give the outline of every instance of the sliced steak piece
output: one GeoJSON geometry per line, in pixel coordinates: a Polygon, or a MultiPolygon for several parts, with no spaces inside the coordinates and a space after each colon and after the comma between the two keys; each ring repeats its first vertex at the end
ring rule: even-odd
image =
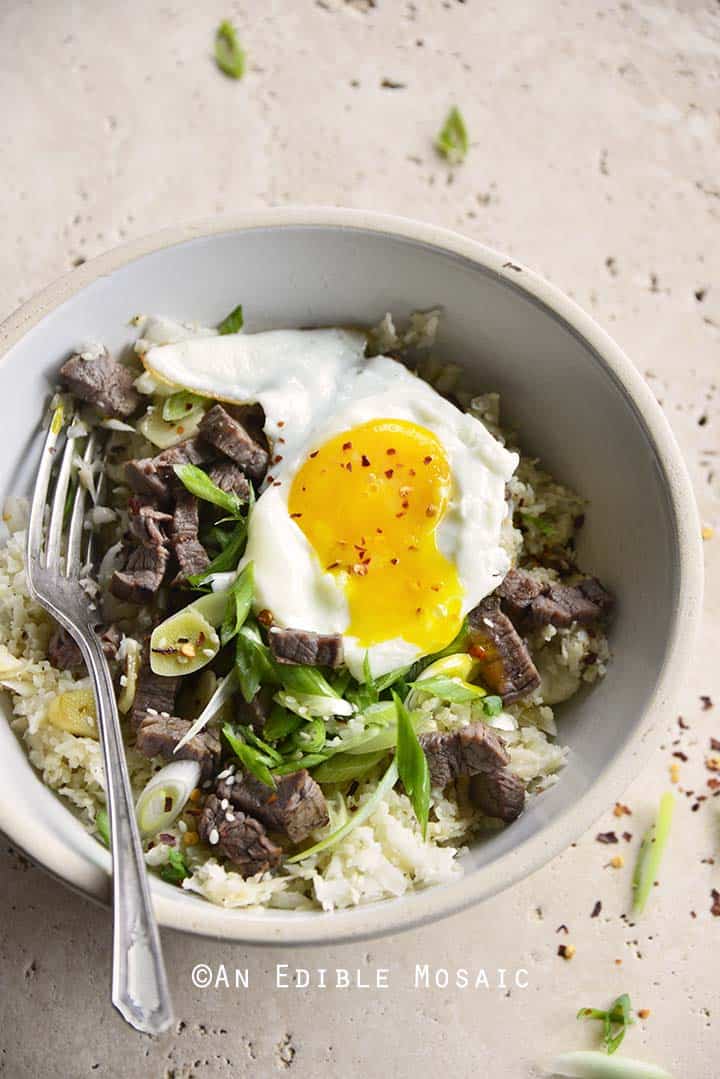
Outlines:
{"type": "Polygon", "coordinates": [[[208,471],[209,478],[224,492],[235,494],[243,501],[247,501],[250,490],[249,482],[245,474],[240,467],[230,460],[225,460],[212,465],[208,471]]]}
{"type": "Polygon", "coordinates": [[[203,417],[198,428],[200,434],[210,445],[240,466],[251,481],[256,484],[260,483],[266,474],[269,461],[268,451],[248,433],[246,428],[219,404],[215,404],[203,417]]]}
{"type": "Polygon", "coordinates": [[[206,800],[198,825],[198,833],[202,841],[208,844],[235,865],[243,877],[247,878],[274,868],[280,863],[282,852],[267,835],[264,827],[259,821],[240,812],[228,811],[222,809],[218,798],[211,794],[206,800]]]}
{"type": "MultiPolygon", "coordinates": [[[[58,626],[54,631],[49,641],[48,648],[48,658],[52,666],[60,670],[80,670],[84,668],[84,662],[79,648],[74,640],[62,627],[58,626]]],[[[102,626],[95,628],[100,638],[105,656],[110,661],[115,660],[122,638],[122,634],[113,624],[106,627],[102,626]]]]}
{"type": "Polygon", "coordinates": [[[128,368],[110,356],[106,349],[97,355],[73,355],[60,369],[60,379],[72,394],[91,405],[104,415],[123,419],[129,417],[140,405],[140,396],[134,385],[134,375],[128,368]]]}
{"type": "Polygon", "coordinates": [[[238,697],[237,714],[237,721],[243,725],[250,725],[256,734],[261,735],[273,706],[273,687],[265,686],[260,688],[250,703],[246,702],[241,696],[238,697]]]}
{"type": "Polygon", "coordinates": [[[329,817],[325,799],[320,787],[306,770],[302,770],[277,778],[277,786],[274,790],[249,774],[237,774],[233,783],[229,784],[223,780],[218,783],[216,790],[218,797],[227,799],[232,805],[262,822],[269,831],[285,834],[294,843],[301,842],[314,831],[328,823],[329,817]]]}
{"type": "Polygon", "coordinates": [[[503,767],[510,761],[503,739],[484,723],[476,722],[449,732],[434,732],[421,735],[419,740],[427,759],[432,787],[442,789],[460,776],[467,776],[503,767]]]}
{"type": "Polygon", "coordinates": [[[163,546],[139,546],[131,552],[124,571],[114,571],[110,584],[110,590],[114,596],[127,602],[138,604],[149,602],[157,592],[163,581],[168,559],[168,550],[163,546]]]}
{"type": "Polygon", "coordinates": [[[341,634],[320,634],[299,629],[272,627],[269,632],[269,646],[274,659],[281,664],[338,667],[343,663],[343,642],[341,634]]]}
{"type": "Polygon", "coordinates": [[[540,685],[540,677],[524,641],[518,634],[509,618],[499,608],[499,598],[492,596],[482,601],[468,616],[470,651],[480,662],[479,679],[487,688],[500,695],[505,703],[509,703],[529,694],[540,685]]]}
{"type": "Polygon", "coordinates": [[[469,797],[471,802],[480,808],[485,815],[503,820],[506,824],[514,821],[522,812],[525,802],[525,787],[519,777],[508,769],[504,768],[479,773],[471,777],[469,785],[469,797]]]}
{"type": "Polygon", "coordinates": [[[208,446],[195,436],[170,447],[154,457],[128,461],[125,466],[126,479],[133,490],[142,495],[148,495],[166,505],[175,487],[174,466],[188,463],[198,465],[205,463],[212,457],[212,452],[208,446]]]}
{"type": "Polygon", "coordinates": [[[561,628],[567,628],[574,622],[587,626],[592,625],[610,613],[614,604],[613,596],[594,578],[585,578],[573,586],[561,583],[541,584],[524,570],[511,570],[497,590],[502,606],[515,625],[525,630],[551,625],[561,628]]]}
{"type": "Polygon", "coordinates": [[[172,516],[158,509],[152,505],[142,503],[139,499],[131,499],[129,505],[130,510],[129,519],[130,533],[137,542],[145,546],[161,546],[166,544],[167,537],[162,526],[167,526],[172,520],[172,516]]]}
{"type": "Polygon", "coordinates": [[[149,636],[144,643],[142,661],[131,716],[131,725],[135,731],[145,719],[157,716],[168,717],[174,712],[176,699],[180,684],[180,676],[168,677],[155,674],[151,668],[149,654],[150,640],[149,636]]]}
{"type": "Polygon", "coordinates": [[[183,488],[178,492],[172,519],[171,544],[179,566],[179,572],[172,584],[178,584],[185,581],[191,576],[206,569],[210,561],[206,551],[198,539],[199,519],[198,499],[183,488]]]}
{"type": "Polygon", "coordinates": [[[221,747],[219,739],[215,733],[207,728],[196,735],[176,753],[175,748],[192,725],[192,721],[173,716],[146,715],[136,731],[136,749],[148,758],[161,757],[166,760],[195,760],[201,767],[201,778],[210,779],[220,765],[221,747]]]}

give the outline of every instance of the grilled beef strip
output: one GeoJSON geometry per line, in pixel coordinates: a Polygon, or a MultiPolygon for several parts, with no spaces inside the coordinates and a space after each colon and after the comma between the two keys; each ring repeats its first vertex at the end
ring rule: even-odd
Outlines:
{"type": "Polygon", "coordinates": [[[220,799],[211,793],[206,800],[198,825],[198,834],[202,841],[208,844],[235,865],[244,878],[275,868],[281,860],[282,850],[274,844],[259,821],[239,811],[226,811],[221,808],[220,799]],[[216,839],[215,844],[210,841],[216,839]]]}
{"type": "Polygon", "coordinates": [[[177,492],[173,514],[170,537],[172,546],[179,568],[179,572],[172,583],[180,584],[193,575],[201,572],[206,569],[210,561],[207,553],[198,538],[199,520],[199,510],[197,498],[183,488],[177,492]]]}
{"type": "Polygon", "coordinates": [[[136,730],[147,717],[170,717],[174,711],[176,699],[180,686],[180,676],[161,676],[154,673],[150,664],[150,637],[144,641],[142,660],[130,720],[132,728],[136,730]]]}
{"type": "Polygon", "coordinates": [[[146,715],[137,729],[136,740],[136,748],[144,755],[150,758],[159,757],[169,761],[180,760],[195,760],[201,767],[201,778],[205,780],[210,779],[219,767],[221,755],[221,745],[218,736],[211,730],[207,728],[196,735],[176,753],[176,747],[189,730],[193,721],[170,715],[146,715]]]}
{"type": "Polygon", "coordinates": [[[151,600],[163,582],[169,554],[162,526],[172,520],[171,516],[152,506],[135,499],[130,501],[130,535],[139,543],[130,553],[124,570],[114,572],[110,584],[110,590],[117,598],[134,603],[142,603],[151,600]]]}
{"type": "Polygon", "coordinates": [[[221,799],[227,799],[231,805],[262,822],[269,831],[284,834],[294,843],[300,842],[309,836],[312,832],[328,823],[329,817],[326,802],[320,787],[305,768],[293,773],[278,777],[275,789],[270,788],[250,774],[236,773],[233,784],[220,780],[216,787],[216,794],[221,799]]]}
{"type": "Polygon", "coordinates": [[[262,686],[249,703],[239,696],[237,706],[237,719],[240,724],[251,726],[256,734],[261,735],[273,706],[273,688],[269,686],[262,686]]]}
{"type": "Polygon", "coordinates": [[[225,460],[213,464],[208,471],[209,477],[213,483],[226,493],[236,494],[241,501],[247,501],[250,490],[250,484],[244,472],[234,461],[225,460]]]}
{"type": "Polygon", "coordinates": [[[511,823],[521,814],[525,803],[525,787],[518,776],[505,767],[478,773],[471,777],[468,790],[470,801],[479,807],[486,816],[500,819],[506,823],[511,823]]]}
{"type": "Polygon", "coordinates": [[[212,449],[198,437],[193,436],[161,452],[154,457],[128,461],[125,466],[125,473],[128,483],[133,490],[142,495],[150,496],[162,505],[167,505],[172,497],[175,479],[173,469],[175,465],[189,464],[200,465],[206,463],[213,457],[212,449]]]}
{"type": "Polygon", "coordinates": [[[140,396],[134,385],[135,374],[104,350],[96,356],[75,355],[65,362],[60,371],[60,380],[72,394],[94,407],[104,415],[124,419],[131,415],[140,406],[140,396]]]}
{"type": "Polygon", "coordinates": [[[268,637],[270,650],[275,660],[282,664],[339,667],[343,662],[343,642],[341,634],[320,634],[299,629],[274,627],[270,628],[268,637]]]}
{"type": "Polygon", "coordinates": [[[504,767],[510,760],[503,739],[483,722],[476,722],[449,732],[433,732],[420,735],[419,740],[427,759],[432,787],[442,789],[460,776],[471,775],[504,767]]]}
{"type": "Polygon", "coordinates": [[[200,422],[198,430],[203,439],[218,451],[239,465],[251,481],[257,485],[262,481],[266,473],[269,461],[269,454],[266,448],[253,438],[245,427],[220,404],[216,404],[205,414],[200,422]]]}
{"type": "Polygon", "coordinates": [[[548,625],[567,629],[574,621],[584,626],[591,626],[609,614],[614,606],[613,596],[594,578],[583,578],[575,586],[560,583],[542,584],[525,571],[517,569],[511,569],[495,593],[500,597],[502,608],[516,626],[524,631],[548,625]]]}
{"type": "MultiPolygon", "coordinates": [[[[73,638],[59,625],[54,631],[49,641],[48,648],[48,657],[52,666],[60,670],[82,670],[85,665],[79,648],[73,638]]],[[[96,632],[100,638],[105,656],[110,661],[115,660],[122,638],[122,633],[113,625],[96,627],[96,632]]]]}
{"type": "Polygon", "coordinates": [[[470,652],[480,661],[479,678],[486,687],[502,697],[505,704],[510,703],[533,692],[540,685],[540,677],[525,643],[519,635],[508,617],[500,609],[500,601],[497,594],[486,598],[468,614],[470,652]]]}

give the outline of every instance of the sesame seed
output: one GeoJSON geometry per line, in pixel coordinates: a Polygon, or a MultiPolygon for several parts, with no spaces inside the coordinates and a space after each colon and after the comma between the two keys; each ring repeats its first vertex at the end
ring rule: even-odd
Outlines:
{"type": "Polygon", "coordinates": [[[235,818],[234,814],[230,811],[228,810],[225,814],[225,820],[228,822],[232,822],[236,819],[235,818]]]}
{"type": "Polygon", "coordinates": [[[208,837],[210,845],[216,845],[219,841],[219,834],[218,829],[214,827],[210,832],[208,837]]]}
{"type": "Polygon", "coordinates": [[[217,779],[220,780],[227,778],[231,773],[229,767],[218,774],[217,779]]]}
{"type": "Polygon", "coordinates": [[[146,712],[148,715],[157,716],[158,714],[157,710],[151,707],[146,708],[146,712]]]}
{"type": "Polygon", "coordinates": [[[220,804],[222,809],[225,810],[229,807],[229,802],[227,798],[223,798],[220,804]]]}
{"type": "Polygon", "coordinates": [[[178,823],[178,829],[182,835],[187,832],[187,825],[185,821],[181,820],[178,823]]]}

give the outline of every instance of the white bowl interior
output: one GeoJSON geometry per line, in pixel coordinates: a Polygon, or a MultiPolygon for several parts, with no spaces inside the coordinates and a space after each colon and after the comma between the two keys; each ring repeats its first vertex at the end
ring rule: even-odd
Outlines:
{"type": "MultiPolygon", "coordinates": [[[[159,249],[96,279],[42,319],[11,348],[0,368],[0,399],[6,402],[0,434],[0,459],[5,463],[4,493],[28,490],[36,458],[29,452],[31,436],[60,360],[81,344],[99,339],[115,349],[133,337],[127,321],[140,311],[214,323],[242,301],[249,331],[271,327],[376,322],[388,309],[400,320],[412,310],[440,306],[444,312],[438,348],[444,359],[462,364],[475,388],[501,392],[504,422],[519,433],[522,446],[589,500],[580,561],[616,593],[620,604],[612,630],[613,663],[607,679],[560,711],[560,739],[571,746],[572,756],[559,784],[536,800],[512,827],[474,846],[464,861],[468,878],[495,864],[493,891],[513,875],[511,854],[532,838],[551,837],[553,823],[593,788],[644,723],[673,632],[679,585],[678,537],[665,474],[638,408],[620,381],[577,330],[539,299],[523,290],[523,273],[502,274],[457,255],[408,238],[342,227],[288,226],[221,233],[159,249]]],[[[29,820],[23,839],[24,847],[78,887],[103,895],[109,858],[37,779],[5,723],[0,727],[0,788],[4,789],[0,825],[12,838],[19,817],[29,820]]],[[[228,914],[157,882],[163,910],[186,904],[182,918],[190,928],[226,933],[228,914]]],[[[240,922],[266,921],[268,938],[294,939],[293,921],[314,916],[231,912],[239,938],[245,934],[240,922]]],[[[411,905],[413,896],[391,903],[411,905]]]]}

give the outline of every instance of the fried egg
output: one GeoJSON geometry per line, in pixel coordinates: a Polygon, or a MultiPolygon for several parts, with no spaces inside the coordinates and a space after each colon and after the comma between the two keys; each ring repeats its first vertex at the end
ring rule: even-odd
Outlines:
{"type": "Polygon", "coordinates": [[[364,359],[364,334],[335,330],[284,331],[199,338],[149,349],[142,360],[153,376],[223,401],[261,403],[266,414],[265,429],[272,447],[271,473],[251,515],[244,563],[254,562],[256,611],[269,610],[277,625],[342,635],[346,666],[362,680],[366,654],[374,677],[445,648],[457,634],[465,614],[496,587],[510,566],[500,539],[506,513],[505,487],[518,463],[517,455],[506,450],[477,419],[461,411],[397,361],[383,356],[364,359]]]}

